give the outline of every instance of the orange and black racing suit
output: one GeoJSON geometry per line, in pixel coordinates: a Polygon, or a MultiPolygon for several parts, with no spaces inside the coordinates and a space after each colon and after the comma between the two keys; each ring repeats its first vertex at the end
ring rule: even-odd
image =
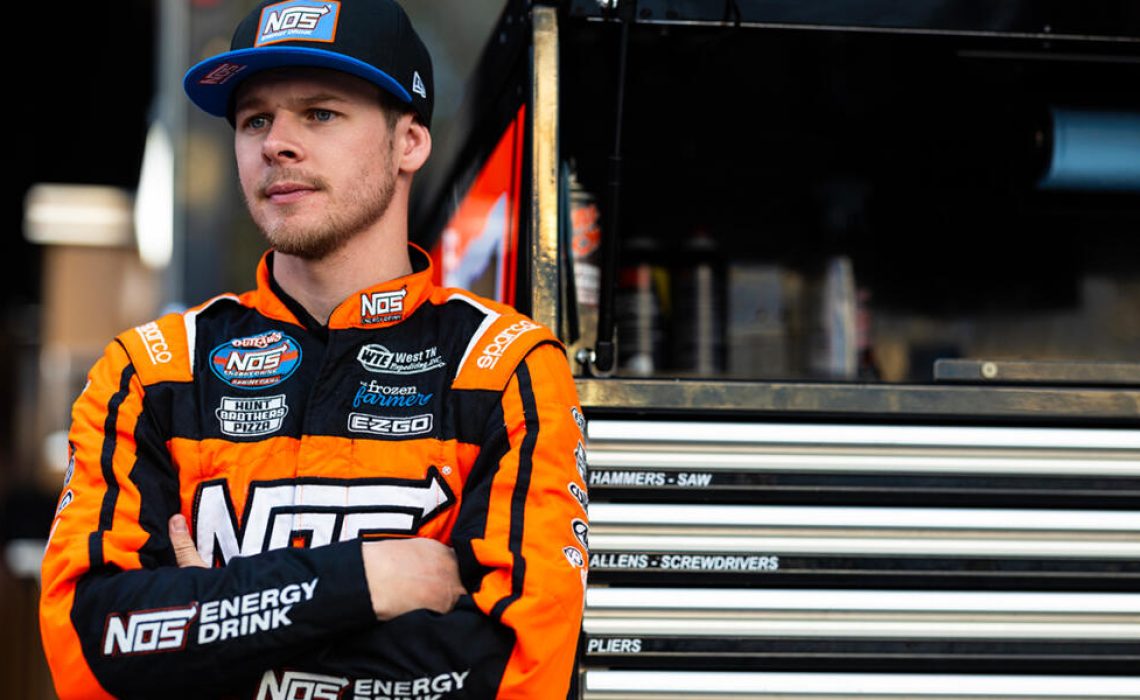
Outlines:
{"type": "Polygon", "coordinates": [[[70,436],[71,459],[43,565],[41,630],[60,698],[339,698],[345,700],[567,697],[583,613],[587,536],[584,423],[564,349],[550,331],[507,307],[460,290],[434,287],[427,255],[412,246],[418,272],[356,293],[335,309],[326,327],[316,323],[271,280],[272,251],[260,261],[256,291],[220,296],[198,307],[126,331],[109,344],[74,406],[70,436]],[[455,548],[467,594],[450,614],[415,611],[377,623],[363,573],[360,539],[414,535],[436,539],[455,548]],[[186,516],[199,552],[212,568],[177,568],[168,534],[168,519],[179,511],[186,516]]]}

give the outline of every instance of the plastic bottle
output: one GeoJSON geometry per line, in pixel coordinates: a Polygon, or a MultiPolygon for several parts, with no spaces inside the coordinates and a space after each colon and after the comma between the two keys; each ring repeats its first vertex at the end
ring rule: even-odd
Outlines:
{"type": "Polygon", "coordinates": [[[725,267],[717,241],[705,226],[697,226],[683,244],[672,274],[673,290],[672,366],[682,374],[703,377],[723,374],[726,366],[725,317],[725,267]]]}

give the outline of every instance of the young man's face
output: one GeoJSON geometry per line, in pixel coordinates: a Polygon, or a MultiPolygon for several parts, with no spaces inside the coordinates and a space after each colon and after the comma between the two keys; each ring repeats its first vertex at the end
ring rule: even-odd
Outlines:
{"type": "Polygon", "coordinates": [[[319,259],[338,249],[344,242],[378,222],[392,202],[398,170],[392,131],[388,127],[375,85],[346,74],[316,68],[263,73],[248,80],[240,87],[235,100],[235,151],[241,186],[253,219],[277,251],[307,259],[319,259]]]}

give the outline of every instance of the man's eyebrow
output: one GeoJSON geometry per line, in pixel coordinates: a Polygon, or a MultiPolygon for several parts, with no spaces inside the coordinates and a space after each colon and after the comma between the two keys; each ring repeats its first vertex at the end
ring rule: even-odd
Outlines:
{"type": "Polygon", "coordinates": [[[307,105],[318,103],[337,102],[341,102],[346,101],[343,96],[332,93],[319,93],[311,96],[299,99],[298,102],[307,105]]]}
{"type": "MultiPolygon", "coordinates": [[[[287,100],[288,103],[298,106],[307,107],[316,104],[323,104],[333,102],[346,102],[345,97],[332,93],[326,93],[322,92],[299,98],[287,100]]],[[[254,95],[246,95],[237,99],[234,106],[235,112],[245,110],[260,108],[270,100],[254,95]]]]}

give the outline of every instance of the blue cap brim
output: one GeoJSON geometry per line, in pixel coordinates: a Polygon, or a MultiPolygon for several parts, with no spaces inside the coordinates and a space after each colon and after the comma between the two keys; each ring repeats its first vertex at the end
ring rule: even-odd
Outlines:
{"type": "Polygon", "coordinates": [[[228,117],[233,92],[244,80],[262,71],[275,68],[296,66],[326,68],[354,75],[378,86],[405,103],[412,104],[412,97],[394,78],[367,63],[339,53],[306,47],[266,46],[257,48],[238,49],[209,58],[190,68],[183,79],[183,87],[190,100],[204,111],[215,116],[228,117]]]}

